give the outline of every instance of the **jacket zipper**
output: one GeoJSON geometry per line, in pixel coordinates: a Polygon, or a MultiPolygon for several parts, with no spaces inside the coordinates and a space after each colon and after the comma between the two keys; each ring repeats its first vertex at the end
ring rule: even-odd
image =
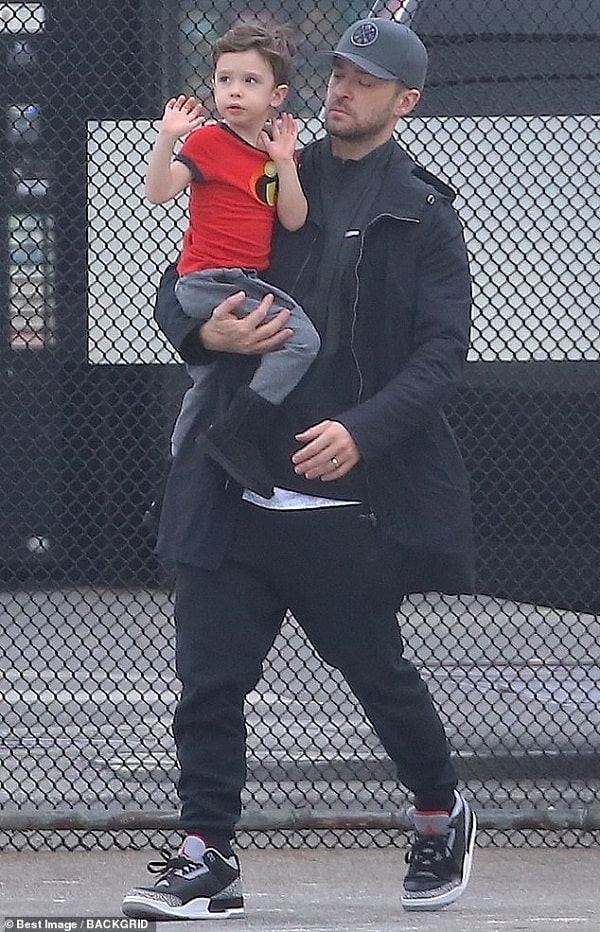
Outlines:
{"type": "Polygon", "coordinates": [[[314,246],[317,239],[317,233],[315,232],[310,243],[305,260],[303,262],[289,291],[293,294],[305,270],[312,255],[312,251],[314,246]]]}
{"type": "MultiPolygon", "coordinates": [[[[384,213],[376,216],[370,221],[360,235],[359,253],[354,266],[354,276],[356,284],[354,299],[352,309],[351,340],[351,353],[359,383],[356,400],[359,405],[361,403],[364,386],[364,380],[360,365],[355,350],[355,329],[357,321],[357,310],[360,281],[358,273],[358,267],[362,258],[365,235],[368,229],[379,220],[386,217],[399,221],[420,224],[419,218],[399,216],[384,213]]],[[[360,516],[370,523],[372,527],[376,527],[378,523],[378,518],[372,504],[371,487],[369,473],[366,465],[363,461],[363,469],[367,494],[367,501],[368,513],[360,516]]]]}

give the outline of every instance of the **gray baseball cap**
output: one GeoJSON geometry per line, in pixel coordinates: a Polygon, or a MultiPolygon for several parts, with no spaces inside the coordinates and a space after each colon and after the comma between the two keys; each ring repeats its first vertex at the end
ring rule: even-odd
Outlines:
{"type": "Polygon", "coordinates": [[[350,62],[363,71],[379,78],[391,80],[397,79],[409,88],[423,89],[427,72],[428,56],[425,46],[416,34],[407,26],[394,21],[377,18],[368,18],[356,22],[345,31],[334,50],[317,53],[319,57],[328,61],[340,58],[350,62]]]}

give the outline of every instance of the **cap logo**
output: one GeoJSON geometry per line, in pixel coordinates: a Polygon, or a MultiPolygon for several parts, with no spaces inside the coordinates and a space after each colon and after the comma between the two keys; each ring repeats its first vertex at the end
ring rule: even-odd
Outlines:
{"type": "Polygon", "coordinates": [[[353,45],[360,47],[364,47],[372,45],[377,39],[379,35],[379,30],[376,24],[372,22],[358,24],[350,36],[350,40],[353,45]]]}

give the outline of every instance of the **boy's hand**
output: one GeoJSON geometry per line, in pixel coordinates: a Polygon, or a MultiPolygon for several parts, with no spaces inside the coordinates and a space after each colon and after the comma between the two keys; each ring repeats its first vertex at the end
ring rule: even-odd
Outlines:
{"type": "Polygon", "coordinates": [[[261,140],[270,159],[275,163],[293,160],[297,144],[298,130],[295,119],[288,113],[284,113],[273,119],[271,125],[271,136],[264,129],[261,133],[261,140]]]}
{"type": "Polygon", "coordinates": [[[194,98],[181,95],[176,98],[172,98],[166,103],[160,128],[160,134],[177,139],[200,127],[206,121],[203,113],[204,107],[194,98]]]}

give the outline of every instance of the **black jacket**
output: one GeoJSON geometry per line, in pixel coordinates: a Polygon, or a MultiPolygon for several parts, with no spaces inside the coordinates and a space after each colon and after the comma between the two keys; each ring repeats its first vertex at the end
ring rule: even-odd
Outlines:
{"type": "MultiPolygon", "coordinates": [[[[383,542],[397,549],[413,568],[411,591],[471,591],[473,576],[473,552],[469,484],[463,461],[442,409],[454,393],[464,367],[470,328],[470,277],[461,226],[452,207],[452,191],[417,166],[398,146],[387,168],[388,174],[361,234],[353,308],[352,343],[358,386],[355,406],[334,417],[348,428],[361,452],[368,483],[370,513],[383,542]]],[[[218,566],[234,528],[241,489],[225,481],[219,470],[194,450],[193,437],[210,419],[252,364],[246,357],[220,355],[222,376],[211,397],[199,399],[193,422],[173,462],[163,504],[157,552],[168,559],[209,567],[218,566]]],[[[301,154],[299,173],[310,207],[308,222],[296,233],[277,230],[268,278],[303,304],[303,294],[311,290],[320,252],[320,197],[315,162],[321,141],[308,146],[301,154]]],[[[160,286],[155,315],[159,326],[187,363],[204,363],[215,357],[202,349],[195,335],[196,327],[182,313],[172,293],[174,273],[169,269],[160,286]]]]}

